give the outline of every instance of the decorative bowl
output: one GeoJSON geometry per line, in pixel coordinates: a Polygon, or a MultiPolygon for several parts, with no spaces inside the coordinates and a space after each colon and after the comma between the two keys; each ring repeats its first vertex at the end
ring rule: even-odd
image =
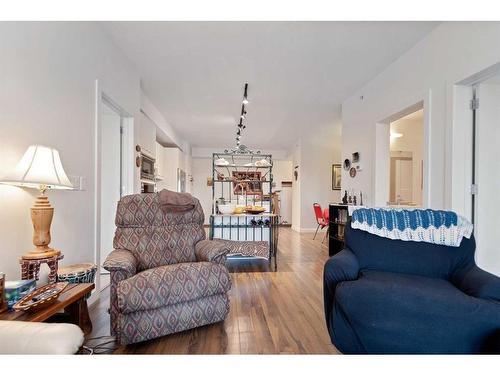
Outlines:
{"type": "Polygon", "coordinates": [[[242,214],[245,210],[245,206],[243,206],[239,205],[241,206],[236,206],[234,210],[234,213],[237,214],[242,214]]]}
{"type": "Polygon", "coordinates": [[[250,206],[252,207],[247,207],[245,211],[250,214],[259,214],[264,212],[265,210],[266,212],[266,208],[261,206],[250,206]]]}
{"type": "Polygon", "coordinates": [[[233,204],[225,204],[221,205],[218,205],[219,212],[222,214],[233,214],[235,210],[236,206],[233,204]]]}
{"type": "Polygon", "coordinates": [[[70,283],[66,282],[57,282],[40,287],[24,297],[16,303],[14,304],[13,309],[17,311],[25,311],[38,306],[57,299],[58,297],[67,286],[70,283]]]}
{"type": "Polygon", "coordinates": [[[226,159],[222,158],[218,158],[220,159],[215,160],[215,165],[218,166],[225,166],[229,165],[229,163],[226,159]]]}

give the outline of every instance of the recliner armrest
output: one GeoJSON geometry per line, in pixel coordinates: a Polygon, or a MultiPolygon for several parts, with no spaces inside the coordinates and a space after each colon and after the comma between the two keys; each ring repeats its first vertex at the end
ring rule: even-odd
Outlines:
{"type": "Polygon", "coordinates": [[[353,252],[350,249],[346,248],[330,258],[326,263],[324,269],[324,281],[329,284],[333,283],[336,284],[343,281],[355,280],[358,278],[359,268],[359,264],[357,259],[353,252]]]}
{"type": "Polygon", "coordinates": [[[130,251],[121,249],[114,249],[108,256],[102,266],[107,270],[111,272],[116,271],[122,271],[126,274],[126,278],[130,277],[136,274],[137,268],[138,263],[134,255],[130,251]]]}
{"type": "Polygon", "coordinates": [[[326,315],[328,329],[330,330],[329,320],[335,299],[335,291],[337,286],[340,282],[354,280],[358,279],[359,269],[359,263],[357,258],[353,252],[350,249],[346,248],[333,256],[325,263],[323,276],[324,280],[323,285],[325,317],[326,315]]]}
{"type": "Polygon", "coordinates": [[[465,293],[471,296],[478,298],[500,302],[500,277],[494,275],[474,265],[473,267],[466,269],[462,269],[458,271],[453,275],[452,279],[455,285],[465,293]]]}
{"type": "Polygon", "coordinates": [[[204,261],[217,263],[221,264],[225,264],[226,259],[226,255],[229,251],[229,247],[225,243],[224,241],[218,240],[202,240],[195,244],[195,255],[197,261],[204,261]]]}

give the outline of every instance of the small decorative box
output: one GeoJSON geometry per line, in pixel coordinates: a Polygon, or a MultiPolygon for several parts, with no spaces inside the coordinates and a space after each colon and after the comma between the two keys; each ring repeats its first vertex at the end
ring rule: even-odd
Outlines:
{"type": "Polygon", "coordinates": [[[13,305],[18,301],[31,292],[36,288],[36,281],[33,279],[29,280],[11,281],[5,281],[5,289],[6,297],[9,309],[12,309],[13,305]]]}

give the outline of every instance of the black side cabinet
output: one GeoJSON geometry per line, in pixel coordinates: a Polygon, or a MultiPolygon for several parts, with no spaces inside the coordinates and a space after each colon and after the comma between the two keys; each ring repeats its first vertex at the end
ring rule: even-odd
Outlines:
{"type": "Polygon", "coordinates": [[[329,204],[329,255],[332,256],[341,251],[344,247],[344,230],[346,226],[350,219],[347,205],[339,204],[329,204]]]}

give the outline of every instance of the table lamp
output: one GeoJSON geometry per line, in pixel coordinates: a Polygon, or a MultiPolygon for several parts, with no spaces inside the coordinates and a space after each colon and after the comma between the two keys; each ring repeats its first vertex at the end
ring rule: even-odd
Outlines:
{"type": "Polygon", "coordinates": [[[56,256],[61,252],[48,246],[51,241],[50,228],[53,216],[54,210],[45,194],[46,189],[72,189],[73,187],[64,170],[57,150],[47,147],[39,145],[30,145],[27,150],[15,168],[13,172],[0,179],[0,183],[24,187],[39,189],[40,193],[31,209],[31,217],[34,229],[33,239],[34,249],[23,255],[22,259],[41,259],[56,256]]]}

